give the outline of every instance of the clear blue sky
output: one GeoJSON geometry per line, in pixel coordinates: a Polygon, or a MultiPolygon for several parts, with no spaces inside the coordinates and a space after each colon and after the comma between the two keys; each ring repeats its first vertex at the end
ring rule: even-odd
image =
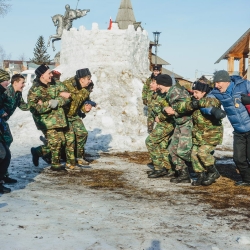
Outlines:
{"type": "MultiPolygon", "coordinates": [[[[144,28],[148,31],[150,39],[153,40],[153,31],[158,31],[162,32],[159,41],[161,45],[157,54],[171,64],[167,68],[186,78],[194,79],[196,69],[199,77],[202,73],[213,73],[215,69],[227,69],[226,60],[216,65],[214,62],[246,31],[250,28],[250,0],[160,0],[156,1],[148,0],[131,0],[133,7],[136,21],[141,21],[144,28]]],[[[10,12],[4,17],[0,19],[0,24],[1,34],[0,45],[3,47],[7,54],[11,53],[11,59],[16,60],[20,59],[20,55],[24,54],[27,60],[33,57],[33,52],[37,39],[40,35],[44,36],[46,43],[50,35],[55,34],[55,28],[50,17],[56,14],[64,14],[66,3],[70,4],[71,8],[75,8],[78,0],[11,0],[12,7],[10,12]]],[[[97,22],[100,29],[107,29],[110,15],[114,21],[120,5],[121,0],[80,0],[77,8],[86,9],[90,9],[90,12],[84,17],[73,22],[73,27],[77,28],[83,24],[87,29],[91,29],[93,22],[97,22]]],[[[54,42],[57,49],[55,53],[49,46],[48,51],[52,59],[60,47],[60,42],[54,42]]],[[[238,67],[236,63],[236,71],[238,67]]]]}

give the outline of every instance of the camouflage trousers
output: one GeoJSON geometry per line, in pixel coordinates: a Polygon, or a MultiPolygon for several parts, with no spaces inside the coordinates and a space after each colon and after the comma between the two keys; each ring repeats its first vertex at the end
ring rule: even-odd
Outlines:
{"type": "Polygon", "coordinates": [[[192,120],[190,120],[185,123],[180,125],[176,125],[170,144],[168,148],[171,163],[173,164],[176,170],[180,170],[184,168],[186,166],[185,162],[190,162],[191,160],[192,139],[192,131],[193,125],[192,120]]]}
{"type": "Polygon", "coordinates": [[[156,127],[153,130],[146,139],[146,141],[145,142],[155,169],[156,170],[160,170],[164,168],[168,169],[172,168],[171,167],[169,160],[169,153],[167,149],[169,143],[169,139],[173,131],[173,127],[168,124],[161,123],[157,123],[156,127]]]}
{"type": "Polygon", "coordinates": [[[83,158],[85,153],[85,152],[84,148],[87,140],[88,134],[88,132],[85,127],[80,117],[79,116],[75,116],[77,117],[68,118],[69,122],[72,126],[75,135],[76,147],[76,157],[79,158],[83,158]]]}
{"type": "Polygon", "coordinates": [[[4,134],[3,134],[5,142],[8,147],[9,149],[10,147],[10,146],[13,141],[13,137],[11,133],[11,131],[7,122],[2,119],[2,124],[4,128],[4,134]]]}
{"type": "MultiPolygon", "coordinates": [[[[11,144],[13,141],[13,137],[11,131],[9,127],[9,125],[5,120],[1,119],[2,125],[4,128],[4,132],[3,136],[4,138],[5,144],[8,148],[8,149],[10,148],[11,144]]],[[[9,176],[9,173],[7,168],[6,171],[5,175],[6,177],[9,176]]]]}
{"type": "Polygon", "coordinates": [[[65,145],[65,149],[67,158],[67,163],[74,165],[76,164],[75,159],[74,152],[75,140],[73,128],[70,124],[68,128],[56,129],[51,129],[46,131],[42,131],[45,137],[48,141],[48,144],[46,145],[39,146],[36,150],[39,156],[41,157],[51,153],[51,158],[52,166],[55,167],[61,166],[60,165],[61,154],[61,150],[65,145]]]}
{"type": "Polygon", "coordinates": [[[213,154],[215,147],[216,146],[210,145],[203,145],[199,146],[197,145],[193,145],[191,156],[191,160],[193,169],[195,172],[202,172],[206,170],[206,167],[214,165],[215,161],[213,154]],[[205,170],[204,168],[205,166],[205,170]]]}

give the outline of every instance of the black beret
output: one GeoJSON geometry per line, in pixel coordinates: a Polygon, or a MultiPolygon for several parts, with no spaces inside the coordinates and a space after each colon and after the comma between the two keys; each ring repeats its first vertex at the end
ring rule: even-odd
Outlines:
{"type": "Polygon", "coordinates": [[[208,93],[211,89],[209,85],[201,82],[200,81],[196,81],[193,83],[192,90],[197,90],[199,91],[208,93]]]}
{"type": "Polygon", "coordinates": [[[157,83],[157,84],[162,85],[167,87],[171,87],[172,85],[172,80],[171,76],[170,76],[166,74],[160,74],[162,75],[158,75],[156,79],[157,83]]]}
{"type": "Polygon", "coordinates": [[[161,69],[161,67],[157,65],[156,65],[153,67],[153,71],[156,70],[160,71],[161,69]]]}
{"type": "Polygon", "coordinates": [[[82,68],[84,69],[80,69],[76,71],[76,77],[78,78],[82,78],[87,76],[91,76],[91,73],[88,68],[82,68]]]}
{"type": "Polygon", "coordinates": [[[43,73],[44,74],[49,68],[50,67],[44,64],[43,64],[41,65],[35,70],[35,74],[36,74],[39,79],[43,73]]]}

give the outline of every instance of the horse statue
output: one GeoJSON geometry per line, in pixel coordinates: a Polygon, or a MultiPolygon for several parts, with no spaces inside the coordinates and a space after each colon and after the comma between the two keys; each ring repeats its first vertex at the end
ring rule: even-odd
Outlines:
{"type": "Polygon", "coordinates": [[[52,45],[53,51],[55,51],[54,42],[60,40],[63,33],[63,30],[70,30],[71,27],[72,29],[73,20],[75,20],[84,16],[90,11],[89,9],[85,9],[81,10],[81,9],[72,10],[69,5],[66,5],[65,7],[66,11],[64,16],[60,14],[57,14],[52,17],[52,20],[54,24],[57,28],[56,33],[55,35],[51,35],[49,38],[47,46],[48,46],[49,48],[51,39],[52,39],[52,45]]]}

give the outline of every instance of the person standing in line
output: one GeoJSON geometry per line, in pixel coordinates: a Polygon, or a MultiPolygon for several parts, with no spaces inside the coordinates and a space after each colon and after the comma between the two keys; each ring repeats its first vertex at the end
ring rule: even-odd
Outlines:
{"type": "Polygon", "coordinates": [[[176,110],[176,106],[181,102],[185,102],[186,98],[190,98],[190,95],[186,89],[178,83],[173,86],[173,79],[169,75],[165,74],[160,74],[156,79],[158,85],[162,93],[166,93],[166,104],[170,105],[164,108],[164,112],[169,116],[173,117],[175,124],[175,128],[171,140],[170,144],[168,148],[170,160],[172,167],[178,175],[170,179],[170,182],[177,183],[189,183],[191,182],[188,169],[188,166],[191,160],[192,138],[192,134],[193,124],[192,120],[191,111],[184,114],[179,114],[176,110]]]}
{"type": "MultiPolygon", "coordinates": [[[[233,159],[239,171],[243,181],[236,182],[235,185],[238,186],[250,186],[250,163],[249,165],[250,157],[250,116],[246,107],[246,106],[250,104],[250,82],[246,80],[239,76],[233,75],[234,76],[229,76],[228,72],[224,70],[220,70],[215,72],[213,81],[214,81],[215,86],[205,99],[203,97],[199,102],[199,107],[203,108],[206,103],[206,98],[217,98],[221,103],[234,130],[233,135],[233,159]]],[[[207,114],[211,114],[212,108],[211,108],[209,113],[207,114]]]]}
{"type": "MultiPolygon", "coordinates": [[[[33,118],[38,129],[42,131],[48,141],[48,145],[52,155],[51,164],[51,170],[58,171],[64,170],[64,166],[60,165],[60,160],[61,148],[64,143],[66,144],[67,158],[67,163],[74,168],[76,165],[74,154],[74,134],[71,128],[68,124],[64,109],[71,102],[70,93],[66,92],[67,90],[63,84],[54,82],[52,79],[52,73],[47,65],[43,64],[36,69],[35,73],[37,77],[36,81],[30,89],[28,95],[28,102],[30,106],[30,112],[33,114],[33,118]],[[62,93],[64,97],[60,96],[62,93]]],[[[40,157],[47,154],[47,149],[45,153],[43,148],[49,148],[45,145],[35,148],[31,148],[31,152],[34,165],[38,167],[40,157]]]]}
{"type": "MultiPolygon", "coordinates": [[[[80,110],[84,113],[88,113],[92,109],[92,105],[89,103],[84,104],[86,100],[90,100],[89,99],[90,92],[86,89],[91,82],[91,74],[88,68],[84,68],[76,71],[76,75],[64,81],[63,82],[68,91],[71,95],[72,102],[68,107],[66,111],[67,118],[69,122],[73,128],[76,140],[76,159],[79,166],[84,166],[89,165],[89,161],[85,157],[85,146],[88,136],[88,132],[85,127],[82,120],[78,115],[80,110]]],[[[64,97],[64,94],[60,94],[60,96],[64,97]]]]}
{"type": "Polygon", "coordinates": [[[161,94],[158,90],[158,86],[155,77],[150,84],[150,88],[153,92],[151,101],[149,105],[149,110],[152,110],[148,114],[149,120],[152,116],[152,120],[156,122],[156,126],[152,130],[147,138],[145,142],[152,161],[154,167],[153,171],[148,171],[148,178],[158,178],[167,175],[169,170],[171,169],[171,165],[169,161],[169,154],[167,148],[169,143],[169,139],[174,129],[174,122],[172,116],[167,116],[162,113],[162,109],[161,104],[165,97],[165,93],[161,94]]]}

